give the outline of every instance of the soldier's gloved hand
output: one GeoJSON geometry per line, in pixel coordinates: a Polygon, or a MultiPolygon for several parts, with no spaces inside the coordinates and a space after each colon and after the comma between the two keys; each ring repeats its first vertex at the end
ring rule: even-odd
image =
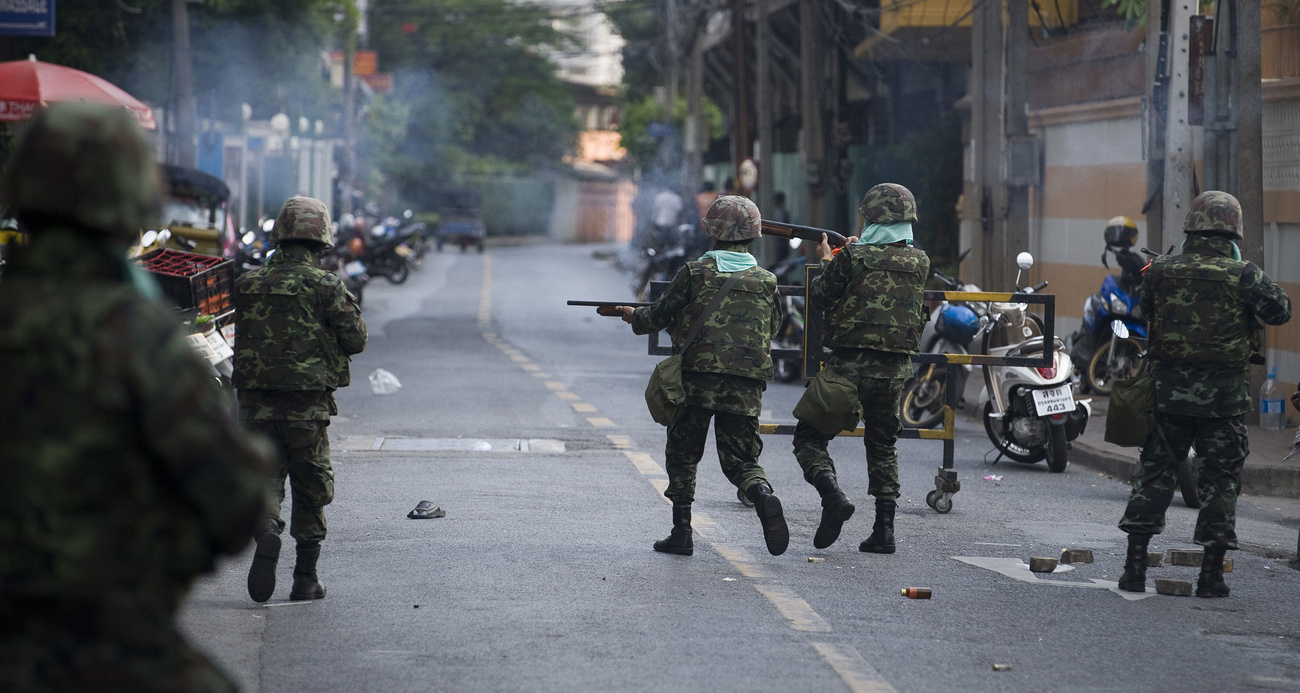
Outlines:
{"type": "Polygon", "coordinates": [[[1298,410],[1300,410],[1300,388],[1291,396],[1290,400],[1293,406],[1298,410]]]}

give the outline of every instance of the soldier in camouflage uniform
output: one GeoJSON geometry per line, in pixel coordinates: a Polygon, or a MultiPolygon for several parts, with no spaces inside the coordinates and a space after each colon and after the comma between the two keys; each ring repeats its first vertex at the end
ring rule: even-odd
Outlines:
{"type": "MultiPolygon", "coordinates": [[[[901,428],[896,411],[903,384],[910,373],[910,355],[917,353],[924,321],[923,288],[930,271],[927,254],[912,247],[911,223],[917,219],[915,198],[904,186],[886,183],[874,186],[864,196],[858,209],[864,220],[861,238],[855,237],[834,258],[824,236],[818,252],[822,271],[810,284],[810,304],[825,312],[822,343],[834,352],[822,367],[854,382],[862,409],[870,494],[876,498],[873,533],[859,545],[860,552],[895,553],[894,520],[899,489],[896,443],[901,428]]],[[[794,452],[808,482],[814,485],[822,498],[823,514],[813,542],[816,548],[827,548],[837,539],[844,523],[856,509],[838,485],[834,463],[826,449],[834,435],[818,430],[817,422],[799,421],[793,440],[794,452]]]]}
{"type": "Polygon", "coordinates": [[[1156,383],[1156,429],[1149,435],[1132,478],[1130,500],[1119,527],[1128,534],[1128,552],[1119,588],[1135,592],[1145,592],[1146,555],[1150,536],[1163,532],[1166,512],[1177,486],[1176,460],[1184,458],[1194,443],[1200,463],[1198,488],[1201,504],[1193,540],[1206,548],[1196,591],[1198,597],[1227,597],[1230,591],[1223,579],[1223,561],[1226,550],[1239,548],[1235,531],[1235,510],[1243,464],[1249,451],[1244,414],[1253,406],[1249,390],[1251,358],[1262,345],[1260,321],[1277,326],[1291,319],[1290,298],[1255,264],[1241,260],[1235,240],[1243,239],[1240,203],[1230,194],[1208,190],[1194,200],[1183,227],[1187,236],[1180,255],[1159,257],[1150,265],[1143,282],[1141,309],[1149,318],[1149,354],[1156,383]]]}
{"type": "Polygon", "coordinates": [[[325,203],[305,196],[287,200],[274,224],[269,238],[279,246],[266,266],[243,275],[236,281],[236,336],[233,383],[239,390],[240,416],[247,426],[274,438],[282,453],[281,463],[270,482],[275,504],[256,538],[257,546],[248,577],[248,594],[257,602],[267,601],[274,593],[276,568],[285,524],[279,515],[287,476],[292,492],[291,536],[296,540],[296,562],[290,600],[323,599],[326,590],[317,578],[316,567],[326,530],[324,507],[332,501],[334,488],[327,432],[330,416],[338,413],[332,391],[349,384],[349,356],[363,351],[368,335],[355,297],[346,290],[338,276],[318,267],[317,255],[333,244],[331,224],[325,203]]]}
{"type": "Polygon", "coordinates": [[[621,314],[639,335],[667,328],[675,345],[682,345],[698,317],[733,272],[742,274],[710,317],[694,342],[681,354],[686,405],[679,419],[668,428],[665,454],[669,485],[664,495],[673,502],[673,528],[668,538],[654,543],[654,550],[682,555],[693,554],[691,515],[698,463],[703,455],[710,422],[713,418],[718,455],[724,474],[756,507],[769,553],[780,556],[788,546],[789,536],[781,505],[757,461],[763,448],[758,428],[763,393],[773,371],[769,347],[781,319],[775,275],[759,267],[748,249],[752,241],[760,236],[760,211],[748,198],[722,195],[712,205],[701,223],[713,241],[711,251],[677,271],[666,293],[650,305],[634,309],[625,305],[601,312],[608,315],[621,314]]]}
{"type": "Polygon", "coordinates": [[[15,214],[31,241],[15,251],[0,290],[0,577],[0,691],[235,691],[234,683],[185,642],[175,625],[175,614],[195,576],[212,570],[215,556],[239,552],[265,509],[265,475],[270,464],[271,448],[238,428],[207,366],[186,342],[174,311],[159,302],[161,292],[150,276],[125,260],[128,244],[157,219],[161,184],[147,138],[127,110],[85,104],[57,104],[37,114],[18,143],[0,186],[0,204],[15,214]]]}

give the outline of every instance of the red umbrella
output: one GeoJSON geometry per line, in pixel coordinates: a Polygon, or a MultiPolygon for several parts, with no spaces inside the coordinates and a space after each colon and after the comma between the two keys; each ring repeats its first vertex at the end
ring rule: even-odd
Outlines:
{"type": "Polygon", "coordinates": [[[97,76],[65,66],[37,61],[33,55],[26,60],[0,62],[0,121],[19,121],[31,118],[37,109],[54,102],[83,101],[124,107],[134,114],[143,128],[153,130],[156,126],[151,109],[120,88],[97,76]]]}

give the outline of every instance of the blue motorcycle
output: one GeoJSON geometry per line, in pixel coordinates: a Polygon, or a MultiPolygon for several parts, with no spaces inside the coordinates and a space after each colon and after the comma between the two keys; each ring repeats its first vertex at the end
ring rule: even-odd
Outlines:
{"type": "Polygon", "coordinates": [[[1099,394],[1108,395],[1115,380],[1137,376],[1142,364],[1142,355],[1146,349],[1147,333],[1146,320],[1140,309],[1140,286],[1130,294],[1113,275],[1106,275],[1099,292],[1087,299],[1084,310],[1083,323],[1078,331],[1073,335],[1070,355],[1081,378],[1080,386],[1099,394]],[[1127,337],[1121,337],[1111,327],[1111,322],[1122,321],[1127,328],[1127,337]]]}

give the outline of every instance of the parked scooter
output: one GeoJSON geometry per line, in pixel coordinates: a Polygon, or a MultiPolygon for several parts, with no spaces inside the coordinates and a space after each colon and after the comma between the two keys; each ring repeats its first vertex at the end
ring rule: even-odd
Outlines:
{"type": "Polygon", "coordinates": [[[1140,340],[1145,340],[1148,327],[1139,307],[1142,274],[1147,262],[1142,256],[1131,250],[1137,239],[1137,228],[1134,221],[1120,215],[1110,220],[1105,231],[1105,247],[1101,262],[1108,268],[1107,253],[1114,253],[1122,271],[1118,279],[1113,275],[1107,275],[1103,280],[1100,290],[1085,302],[1083,321],[1079,330],[1072,335],[1070,353],[1081,387],[1099,394],[1109,394],[1113,380],[1136,376],[1142,365],[1140,340]],[[1125,324],[1130,337],[1120,338],[1111,329],[1111,323],[1118,320],[1125,324]]]}
{"type": "Polygon", "coordinates": [[[415,232],[398,233],[395,219],[391,219],[392,224],[377,224],[370,230],[369,237],[357,236],[362,239],[363,245],[362,253],[357,259],[362,260],[369,274],[382,276],[393,284],[402,284],[410,275],[410,266],[407,259],[413,252],[410,246],[415,232]]]}
{"type": "Polygon", "coordinates": [[[340,226],[339,232],[336,236],[334,247],[325,250],[320,257],[321,268],[336,273],[343,281],[345,286],[355,297],[360,307],[363,300],[363,290],[370,279],[367,266],[361,258],[364,248],[364,241],[357,235],[348,232],[344,227],[340,226]]]}
{"type": "MultiPolygon", "coordinates": [[[[900,399],[900,420],[903,426],[911,428],[934,428],[942,422],[950,373],[960,401],[973,366],[966,364],[947,364],[925,363],[916,365],[913,375],[905,384],[900,399]]],[[[944,301],[933,311],[934,319],[927,324],[922,336],[922,352],[934,354],[967,354],[987,315],[987,302],[955,302],[944,301]]],[[[954,276],[949,276],[936,269],[931,272],[950,291],[980,292],[980,287],[967,283],[954,276]]],[[[959,257],[958,263],[968,255],[968,249],[959,257]]]]}
{"type": "MultiPolygon", "coordinates": [[[[984,366],[985,389],[981,396],[984,407],[983,419],[986,432],[1000,455],[1022,463],[1034,463],[1046,459],[1050,471],[1059,473],[1066,469],[1068,444],[1084,431],[1091,413],[1089,400],[1075,401],[1071,381],[1073,366],[1063,342],[1056,337],[1051,344],[1044,344],[1041,319],[1026,310],[1027,304],[994,302],[989,305],[989,315],[981,335],[981,353],[994,356],[1017,357],[1041,357],[1045,348],[1054,352],[1053,365],[1046,367],[1014,366],[984,366]]],[[[1021,272],[1032,267],[1034,259],[1031,254],[1022,251],[1016,258],[1021,272]]],[[[1027,293],[1040,290],[1047,285],[1043,282],[1034,287],[1018,290],[1027,293]]]]}
{"type": "Polygon", "coordinates": [[[631,288],[638,301],[646,300],[650,281],[669,281],[684,264],[698,256],[691,253],[698,248],[694,238],[696,234],[694,225],[688,224],[680,224],[665,232],[661,232],[652,226],[645,231],[641,243],[641,250],[636,267],[631,288]]]}

